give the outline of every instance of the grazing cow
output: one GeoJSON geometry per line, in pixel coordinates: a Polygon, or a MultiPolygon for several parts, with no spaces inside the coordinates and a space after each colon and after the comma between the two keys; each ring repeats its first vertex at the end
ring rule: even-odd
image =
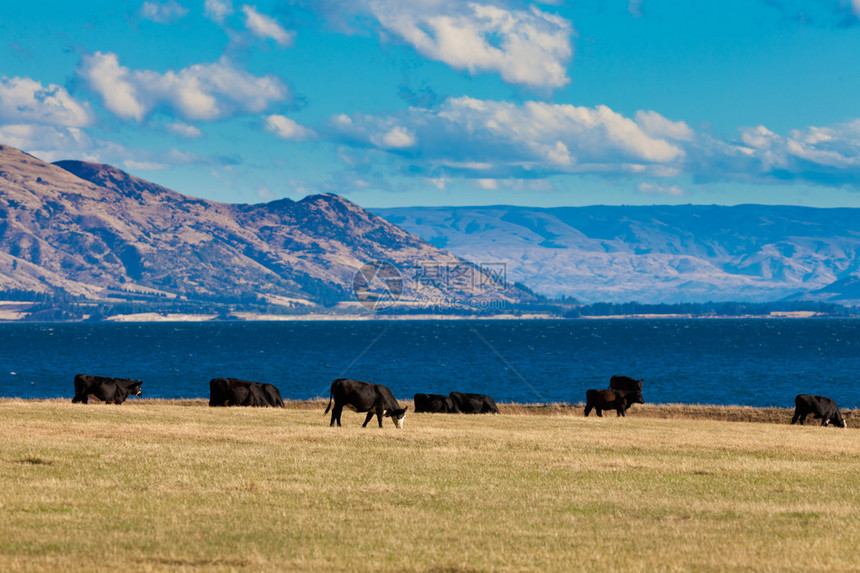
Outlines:
{"type": "Polygon", "coordinates": [[[414,412],[419,413],[423,412],[430,413],[460,413],[459,409],[450,396],[431,394],[418,393],[414,395],[414,412]]]}
{"type": "Polygon", "coordinates": [[[598,417],[602,417],[602,410],[616,410],[618,416],[626,416],[626,410],[634,403],[645,403],[641,392],[637,392],[621,390],[601,390],[589,389],[586,393],[586,404],[584,413],[587,418],[593,408],[596,412],[598,417]]]}
{"type": "Polygon", "coordinates": [[[275,386],[266,383],[254,382],[233,378],[215,378],[210,381],[210,407],[233,406],[266,407],[285,407],[279,390],[275,386]]]}
{"type": "Polygon", "coordinates": [[[834,426],[845,428],[846,424],[837,405],[832,399],[821,396],[804,394],[796,395],[795,402],[796,408],[791,424],[798,422],[803,425],[808,414],[812,413],[814,419],[822,419],[822,426],[828,426],[831,422],[834,426]]]}
{"type": "Polygon", "coordinates": [[[141,396],[141,381],[136,380],[97,376],[81,374],[77,374],[74,378],[75,395],[72,399],[72,403],[88,403],[89,397],[105,402],[111,402],[115,404],[122,404],[129,395],[141,396]]]}
{"type": "Polygon", "coordinates": [[[637,392],[642,392],[643,379],[637,380],[627,376],[613,375],[611,378],[609,388],[615,390],[621,390],[637,392]]]}
{"type": "Polygon", "coordinates": [[[408,408],[401,408],[391,391],[386,386],[342,378],[338,378],[332,382],[330,392],[330,400],[324,413],[332,411],[330,426],[341,426],[341,415],[344,405],[359,413],[368,412],[362,427],[366,427],[374,414],[377,416],[380,429],[383,425],[383,417],[390,417],[398,429],[403,428],[403,419],[408,408]],[[331,407],[334,400],[334,408],[331,407]]]}
{"type": "Polygon", "coordinates": [[[460,411],[466,414],[482,414],[487,413],[500,414],[499,410],[493,398],[481,394],[454,392],[450,392],[449,396],[460,411]]]}

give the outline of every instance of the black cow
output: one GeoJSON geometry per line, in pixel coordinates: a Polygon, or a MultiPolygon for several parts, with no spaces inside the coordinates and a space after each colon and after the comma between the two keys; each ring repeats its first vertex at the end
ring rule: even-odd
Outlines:
{"type": "Polygon", "coordinates": [[[618,416],[626,416],[626,410],[634,403],[645,403],[641,392],[607,389],[609,390],[601,390],[589,389],[586,393],[586,404],[584,414],[587,418],[593,408],[599,417],[602,417],[602,410],[616,410],[618,416]]]}
{"type": "Polygon", "coordinates": [[[480,414],[487,413],[500,414],[499,410],[493,398],[481,394],[454,392],[450,392],[449,396],[460,411],[466,414],[480,414]]]}
{"type": "Polygon", "coordinates": [[[129,395],[141,396],[141,381],[137,380],[125,379],[81,374],[77,374],[74,379],[75,395],[72,399],[72,403],[88,403],[89,397],[105,402],[111,402],[115,404],[122,404],[129,395]]]}
{"type": "Polygon", "coordinates": [[[403,420],[408,407],[401,408],[391,391],[386,386],[342,378],[338,378],[332,382],[330,390],[330,400],[325,411],[327,413],[332,410],[330,426],[341,426],[341,415],[344,405],[359,413],[368,412],[362,427],[366,427],[374,414],[377,416],[380,429],[383,425],[383,417],[390,417],[398,429],[403,428],[403,420]],[[334,401],[334,408],[332,409],[332,401],[334,401]]]}
{"type": "Polygon", "coordinates": [[[638,392],[642,393],[643,380],[636,380],[627,376],[614,375],[611,377],[609,389],[638,392]]]}
{"type": "Polygon", "coordinates": [[[418,393],[414,395],[414,412],[419,413],[423,412],[430,413],[460,413],[459,409],[451,397],[437,394],[430,394],[418,393]]]}
{"type": "Polygon", "coordinates": [[[804,394],[796,395],[795,401],[796,409],[791,424],[795,424],[798,420],[802,426],[808,414],[812,413],[814,419],[822,419],[822,426],[828,426],[831,422],[834,426],[845,428],[846,424],[837,405],[832,399],[821,396],[804,394]]]}
{"type": "Polygon", "coordinates": [[[255,382],[232,378],[215,378],[210,381],[210,407],[231,406],[272,407],[284,407],[284,403],[278,389],[273,385],[265,383],[255,382]]]}

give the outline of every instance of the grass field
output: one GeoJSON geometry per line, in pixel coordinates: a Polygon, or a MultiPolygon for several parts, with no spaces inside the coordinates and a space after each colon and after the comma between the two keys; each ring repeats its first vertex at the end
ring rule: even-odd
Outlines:
{"type": "Polygon", "coordinates": [[[287,409],[209,409],[204,402],[131,401],[121,406],[73,405],[65,401],[1,400],[0,417],[0,570],[125,571],[197,570],[310,571],[542,571],[621,570],[860,571],[860,431],[788,425],[791,411],[696,407],[634,406],[627,418],[584,418],[576,407],[504,407],[502,416],[408,414],[404,429],[360,427],[364,415],[344,412],[342,429],[329,429],[323,402],[293,404],[287,409]],[[757,419],[769,421],[726,423],[730,419],[757,419]]]}

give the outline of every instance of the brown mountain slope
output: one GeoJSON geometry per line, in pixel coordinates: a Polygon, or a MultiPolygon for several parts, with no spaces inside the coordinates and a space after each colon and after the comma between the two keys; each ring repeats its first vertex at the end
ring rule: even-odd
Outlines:
{"type": "Polygon", "coordinates": [[[315,195],[296,202],[286,199],[258,205],[231,205],[188,197],[106,165],[65,160],[51,165],[14,148],[0,145],[0,290],[60,290],[97,299],[122,291],[160,293],[172,297],[237,297],[256,295],[299,298],[321,303],[352,299],[352,281],[357,269],[370,260],[386,260],[404,270],[421,263],[456,264],[462,261],[336,195],[315,195]]]}

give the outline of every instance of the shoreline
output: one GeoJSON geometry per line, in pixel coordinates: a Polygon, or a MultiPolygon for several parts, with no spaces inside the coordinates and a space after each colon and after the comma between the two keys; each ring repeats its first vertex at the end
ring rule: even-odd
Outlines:
{"type": "Polygon", "coordinates": [[[489,315],[447,315],[443,314],[421,315],[387,315],[383,314],[353,315],[319,314],[291,315],[261,315],[249,313],[234,313],[235,318],[220,318],[215,314],[175,314],[143,313],[113,316],[103,320],[94,321],[86,320],[63,320],[31,321],[16,317],[8,317],[0,310],[0,324],[77,324],[122,323],[205,323],[210,322],[229,323],[280,322],[359,322],[382,321],[476,321],[504,320],[541,321],[555,320],[560,321],[640,320],[794,320],[827,319],[854,320],[860,316],[833,316],[810,312],[775,312],[768,315],[742,315],[698,316],[690,314],[637,314],[615,315],[586,315],[573,318],[535,313],[517,315],[511,314],[489,315]]]}
{"type": "MultiPolygon", "coordinates": [[[[789,407],[702,404],[665,403],[661,404],[647,403],[633,405],[626,413],[627,417],[659,419],[678,419],[712,421],[770,423],[789,425],[795,408],[789,407]]],[[[0,397],[0,406],[11,405],[67,404],[75,408],[108,408],[112,413],[116,407],[141,407],[148,408],[161,406],[191,408],[209,408],[207,398],[131,398],[119,406],[95,402],[91,404],[72,404],[69,398],[26,398],[0,397]]],[[[497,402],[501,415],[573,417],[584,417],[584,403],[527,403],[497,402]]],[[[327,422],[327,416],[322,415],[329,399],[320,397],[311,399],[284,399],[285,410],[319,410],[322,421],[327,422]]],[[[413,413],[414,404],[412,400],[400,399],[400,403],[409,407],[409,416],[462,416],[479,420],[493,415],[480,415],[413,413]]],[[[846,420],[846,429],[855,429],[860,426],[860,409],[850,409],[840,408],[846,420]]],[[[595,415],[590,418],[610,420],[618,418],[613,411],[605,411],[602,419],[595,415]]],[[[234,407],[230,408],[215,408],[219,410],[230,410],[253,411],[251,407],[234,407]]],[[[809,418],[805,425],[820,426],[820,421],[809,418]]]]}

